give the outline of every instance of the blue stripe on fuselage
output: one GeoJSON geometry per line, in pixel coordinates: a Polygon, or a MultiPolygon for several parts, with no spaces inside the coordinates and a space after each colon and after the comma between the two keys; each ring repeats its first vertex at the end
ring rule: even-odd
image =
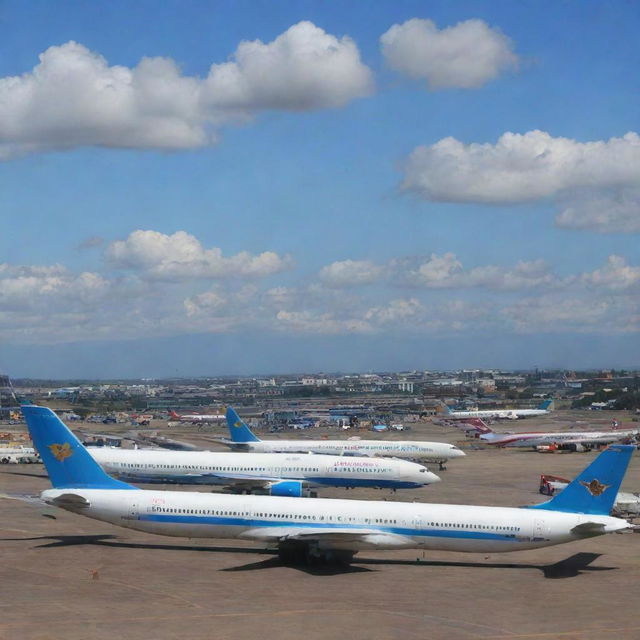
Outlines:
{"type": "Polygon", "coordinates": [[[368,478],[362,479],[326,477],[310,477],[306,478],[294,477],[283,477],[279,479],[271,478],[262,478],[254,476],[243,476],[239,475],[231,478],[220,475],[209,474],[197,475],[140,475],[124,473],[117,473],[118,477],[127,482],[181,484],[213,484],[222,485],[227,484],[231,485],[236,481],[255,481],[256,484],[268,482],[297,481],[313,485],[344,488],[349,487],[401,489],[419,488],[425,485],[407,481],[372,479],[368,478]]]}
{"type": "Polygon", "coordinates": [[[450,538],[508,541],[513,542],[518,540],[517,534],[501,534],[476,531],[436,529],[415,529],[403,527],[391,527],[367,524],[330,523],[322,522],[274,521],[268,520],[197,515],[159,514],[140,514],[138,519],[142,521],[172,524],[189,524],[223,526],[241,526],[248,529],[259,527],[296,527],[320,529],[364,529],[407,536],[439,537],[450,538]]]}

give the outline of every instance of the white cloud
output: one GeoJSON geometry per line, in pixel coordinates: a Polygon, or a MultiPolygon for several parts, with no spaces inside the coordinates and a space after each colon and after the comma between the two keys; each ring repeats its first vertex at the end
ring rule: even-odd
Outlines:
{"type": "Polygon", "coordinates": [[[373,262],[368,260],[349,260],[335,262],[322,268],[319,273],[319,277],[322,282],[328,286],[333,287],[345,287],[358,286],[371,283],[377,280],[383,274],[383,267],[377,265],[373,262]]]}
{"type": "Polygon", "coordinates": [[[569,298],[549,295],[539,297],[522,299],[501,309],[500,313],[511,323],[513,330],[519,333],[547,333],[551,332],[568,333],[593,333],[608,334],[640,332],[640,311],[637,299],[630,297],[620,297],[616,298],[587,296],[569,298]]]}
{"type": "Polygon", "coordinates": [[[85,272],[75,275],[61,265],[39,266],[25,266],[0,264],[0,306],[5,310],[40,308],[46,309],[68,307],[96,300],[103,296],[110,289],[110,283],[100,275],[92,272],[85,272]]]}
{"type": "Polygon", "coordinates": [[[568,138],[555,138],[543,131],[531,131],[524,134],[504,133],[495,145],[474,143],[466,145],[452,137],[445,138],[430,146],[418,146],[410,155],[406,164],[403,189],[413,191],[428,200],[438,201],[501,204],[524,202],[557,195],[569,189],[600,188],[640,184],[640,137],[632,131],[620,138],[582,143],[568,138]]]}
{"type": "Polygon", "coordinates": [[[277,313],[275,318],[276,324],[275,329],[293,331],[299,333],[322,334],[338,334],[367,333],[371,331],[369,324],[361,319],[355,318],[339,318],[333,312],[318,313],[310,311],[288,311],[282,310],[277,313]]]}
{"type": "Polygon", "coordinates": [[[401,299],[393,300],[385,306],[374,307],[367,310],[364,316],[365,320],[374,324],[378,324],[387,325],[387,324],[396,325],[411,319],[424,312],[424,308],[420,302],[415,298],[401,299]]]}
{"type": "Polygon", "coordinates": [[[614,292],[617,291],[625,291],[640,287],[640,267],[629,265],[624,257],[617,255],[609,255],[606,265],[601,268],[581,275],[577,278],[578,282],[583,284],[590,288],[599,288],[614,292]]]}
{"type": "Polygon", "coordinates": [[[206,312],[216,311],[224,307],[227,303],[226,297],[220,292],[216,290],[210,290],[210,291],[199,294],[186,299],[184,302],[185,309],[188,316],[194,316],[206,312]]]}
{"type": "Polygon", "coordinates": [[[622,189],[604,190],[600,192],[589,190],[576,196],[567,198],[561,211],[554,220],[557,227],[571,229],[583,229],[603,233],[640,233],[640,189],[636,188],[622,189]]]}
{"type": "Polygon", "coordinates": [[[247,277],[263,277],[291,268],[292,260],[287,256],[281,257],[276,253],[268,251],[254,256],[247,252],[242,252],[230,257],[224,257],[220,248],[205,249],[195,237],[183,231],[168,235],[152,230],[138,230],[131,233],[126,240],[117,241],[107,246],[106,257],[114,267],[138,271],[150,279],[176,281],[196,278],[247,277]]]}
{"type": "Polygon", "coordinates": [[[513,267],[503,267],[495,265],[485,265],[466,270],[453,252],[440,255],[432,254],[426,259],[400,259],[393,262],[398,281],[414,286],[438,289],[453,288],[485,288],[495,290],[519,290],[547,286],[559,286],[560,279],[553,275],[548,266],[543,260],[527,261],[520,261],[513,267]]]}
{"type": "Polygon", "coordinates": [[[343,106],[352,100],[370,94],[373,89],[372,72],[361,63],[358,48],[349,37],[338,38],[327,33],[310,22],[304,21],[293,26],[270,43],[264,44],[260,40],[240,42],[231,62],[213,65],[204,86],[203,98],[206,103],[217,108],[252,111],[266,109],[305,110],[343,106]]]}
{"type": "Polygon", "coordinates": [[[517,66],[518,58],[513,52],[513,42],[497,29],[489,27],[483,20],[471,19],[441,30],[430,20],[413,18],[400,25],[394,25],[380,38],[383,54],[389,66],[401,73],[417,79],[426,79],[430,89],[467,88],[477,88],[495,78],[503,71],[517,66]]]}
{"type": "Polygon", "coordinates": [[[47,49],[39,56],[40,62],[32,71],[19,76],[0,78],[0,160],[31,152],[87,146],[171,150],[191,149],[216,143],[216,128],[226,123],[245,119],[264,109],[299,111],[343,106],[353,99],[369,94],[373,85],[370,69],[361,63],[357,46],[347,37],[339,39],[306,21],[291,27],[268,45],[258,41],[241,43],[230,62],[212,66],[207,79],[183,76],[176,63],[167,57],[143,58],[136,67],[112,66],[100,55],[73,41],[47,49]]]}

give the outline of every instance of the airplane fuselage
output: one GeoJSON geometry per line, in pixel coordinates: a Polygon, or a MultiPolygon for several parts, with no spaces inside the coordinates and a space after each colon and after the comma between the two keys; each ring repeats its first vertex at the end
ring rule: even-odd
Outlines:
{"type": "Polygon", "coordinates": [[[501,419],[515,419],[540,416],[550,413],[548,410],[538,409],[494,409],[496,410],[458,411],[450,411],[446,416],[457,418],[478,418],[501,419]]]}
{"type": "Polygon", "coordinates": [[[85,516],[128,528],[155,534],[195,538],[241,538],[276,544],[290,533],[298,535],[307,531],[312,535],[337,533],[336,537],[325,544],[327,548],[350,551],[369,549],[393,549],[412,548],[469,552],[507,552],[554,545],[627,528],[628,522],[614,517],[517,508],[326,499],[302,500],[296,498],[261,496],[236,496],[168,491],[126,491],[98,489],[59,488],[43,491],[42,498],[47,502],[85,516]],[[586,522],[599,524],[598,532],[582,533],[574,528],[586,522]]]}
{"type": "Polygon", "coordinates": [[[285,480],[303,481],[307,486],[370,487],[398,489],[403,488],[415,488],[438,481],[438,477],[421,465],[404,460],[354,457],[273,453],[250,454],[244,453],[200,451],[172,451],[147,449],[88,448],[89,454],[110,474],[133,482],[175,482],[187,484],[230,484],[285,480]]]}
{"type": "Polygon", "coordinates": [[[230,446],[242,450],[254,452],[282,452],[315,453],[333,455],[367,456],[374,457],[394,457],[427,462],[439,462],[465,456],[464,452],[453,445],[447,443],[414,441],[344,440],[286,440],[263,440],[240,443],[226,442],[230,446]]]}
{"type": "Polygon", "coordinates": [[[502,434],[494,433],[479,435],[481,440],[493,445],[504,447],[534,447],[542,445],[567,443],[604,444],[618,442],[627,438],[636,437],[640,432],[637,428],[629,430],[590,431],[580,432],[539,432],[502,434]]]}

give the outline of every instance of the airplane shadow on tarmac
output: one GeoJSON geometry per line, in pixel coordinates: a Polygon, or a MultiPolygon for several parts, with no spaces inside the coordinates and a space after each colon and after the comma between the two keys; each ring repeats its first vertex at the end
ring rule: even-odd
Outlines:
{"type": "MultiPolygon", "coordinates": [[[[601,554],[581,552],[555,563],[547,565],[525,563],[467,562],[454,561],[405,560],[356,557],[351,565],[318,565],[293,567],[314,575],[333,575],[343,573],[371,572],[377,570],[359,565],[400,565],[420,567],[458,567],[474,569],[513,569],[518,570],[535,569],[541,571],[546,579],[574,578],[583,573],[616,570],[617,567],[591,565],[601,554]]],[[[222,553],[238,553],[273,556],[267,559],[239,566],[220,569],[226,572],[237,572],[269,569],[283,566],[279,558],[273,557],[275,552],[269,549],[225,546],[201,546],[145,543],[120,541],[115,534],[41,536],[24,538],[2,538],[0,541],[23,541],[52,540],[46,544],[40,544],[35,548],[46,548],[81,545],[92,545],[116,548],[146,549],[164,551],[188,551],[222,553]]]]}

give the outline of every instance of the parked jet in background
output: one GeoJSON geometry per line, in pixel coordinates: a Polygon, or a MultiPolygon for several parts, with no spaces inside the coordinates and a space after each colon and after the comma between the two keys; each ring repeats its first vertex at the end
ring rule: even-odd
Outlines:
{"type": "Polygon", "coordinates": [[[181,422],[202,423],[210,423],[221,422],[225,420],[225,414],[186,414],[178,415],[174,410],[169,410],[169,415],[172,420],[181,422]]]}
{"type": "Polygon", "coordinates": [[[348,440],[294,440],[276,439],[265,441],[258,439],[232,408],[227,408],[226,417],[231,439],[221,441],[235,450],[255,452],[290,452],[379,457],[394,457],[439,463],[442,469],[445,462],[451,459],[465,456],[464,452],[455,446],[447,443],[415,441],[371,440],[352,439],[348,440]]]}
{"type": "Polygon", "coordinates": [[[241,538],[275,545],[284,562],[327,560],[349,561],[355,552],[368,549],[426,549],[475,552],[503,552],[545,547],[627,529],[628,521],[608,516],[634,449],[630,446],[616,445],[600,454],[563,492],[549,501],[530,508],[516,508],[325,499],[309,499],[263,496],[237,496],[196,492],[136,490],[133,486],[109,477],[50,408],[24,405],[23,410],[35,446],[41,455],[54,488],[41,492],[43,502],[75,513],[128,528],[156,534],[194,538],[241,538]]]}
{"type": "Polygon", "coordinates": [[[468,432],[470,426],[475,432],[479,440],[489,444],[501,447],[529,447],[533,448],[551,445],[573,445],[587,448],[598,445],[630,441],[640,438],[640,427],[628,429],[611,429],[599,431],[578,431],[503,433],[495,432],[479,419],[475,419],[473,424],[466,423],[463,428],[468,432]]]}
{"type": "Polygon", "coordinates": [[[451,410],[446,404],[445,415],[452,418],[477,418],[500,419],[515,419],[545,415],[551,412],[548,408],[554,400],[545,400],[535,409],[501,409],[479,410],[459,411],[451,410]]]}
{"type": "Polygon", "coordinates": [[[2,464],[17,463],[33,463],[40,462],[40,458],[33,447],[28,447],[21,445],[16,446],[0,446],[0,463],[2,464]]]}
{"type": "Polygon", "coordinates": [[[311,455],[291,455],[279,453],[268,453],[254,454],[204,451],[175,451],[148,449],[92,448],[87,450],[107,473],[128,481],[145,483],[168,482],[187,484],[215,484],[229,486],[240,492],[247,491],[267,490],[273,495],[302,495],[303,488],[325,486],[353,488],[358,487],[387,488],[393,489],[416,488],[439,481],[439,477],[423,466],[409,461],[392,459],[365,459],[311,455]]]}

